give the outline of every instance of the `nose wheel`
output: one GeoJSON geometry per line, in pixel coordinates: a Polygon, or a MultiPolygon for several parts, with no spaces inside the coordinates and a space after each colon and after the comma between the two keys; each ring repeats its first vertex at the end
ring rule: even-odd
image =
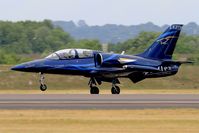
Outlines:
{"type": "Polygon", "coordinates": [[[45,77],[43,73],[40,73],[40,81],[39,79],[40,85],[40,90],[42,91],[46,91],[47,89],[47,85],[43,82],[45,81],[45,77]]]}
{"type": "Polygon", "coordinates": [[[46,84],[41,84],[40,87],[41,92],[42,91],[46,91],[47,89],[47,88],[46,84]]]}

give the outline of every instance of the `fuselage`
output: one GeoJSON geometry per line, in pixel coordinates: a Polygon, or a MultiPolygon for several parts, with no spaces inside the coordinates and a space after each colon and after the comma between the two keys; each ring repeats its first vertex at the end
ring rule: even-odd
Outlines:
{"type": "MultiPolygon", "coordinates": [[[[125,55],[109,53],[105,53],[97,51],[92,51],[92,55],[88,57],[84,57],[74,56],[74,58],[63,58],[65,59],[57,58],[49,58],[49,57],[42,59],[37,60],[24,63],[16,66],[11,69],[15,70],[27,72],[34,72],[39,73],[37,72],[52,74],[74,75],[78,75],[88,77],[93,77],[112,78],[127,77],[131,74],[141,70],[131,69],[126,69],[125,66],[134,66],[152,67],[156,68],[160,70],[159,72],[150,72],[152,73],[146,72],[145,75],[147,77],[155,77],[168,76],[172,75],[176,73],[179,67],[175,65],[163,66],[162,61],[160,60],[147,59],[142,57],[129,55],[125,55]],[[100,64],[97,65],[96,62],[95,56],[96,54],[100,54],[102,56],[102,60],[100,64]]],[[[76,50],[76,54],[78,54],[78,50],[76,50]]]]}

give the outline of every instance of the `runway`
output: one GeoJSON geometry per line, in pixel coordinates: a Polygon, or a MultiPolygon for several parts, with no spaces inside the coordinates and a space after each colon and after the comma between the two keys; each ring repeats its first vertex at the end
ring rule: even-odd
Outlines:
{"type": "Polygon", "coordinates": [[[199,95],[189,94],[180,95],[172,94],[167,94],[163,95],[159,94],[146,94],[138,95],[140,94],[126,95],[84,95],[86,94],[80,95],[76,95],[54,94],[29,94],[25,95],[13,94],[0,94],[0,109],[139,109],[162,108],[198,108],[199,110],[199,95]]]}

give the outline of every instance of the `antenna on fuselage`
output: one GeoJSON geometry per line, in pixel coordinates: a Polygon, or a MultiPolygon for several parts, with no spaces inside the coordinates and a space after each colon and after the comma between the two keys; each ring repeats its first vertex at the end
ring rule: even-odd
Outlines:
{"type": "Polygon", "coordinates": [[[102,43],[102,51],[104,52],[108,52],[108,44],[104,43],[103,45],[102,43]]]}
{"type": "Polygon", "coordinates": [[[121,55],[124,55],[125,53],[125,51],[122,51],[121,55]]]}

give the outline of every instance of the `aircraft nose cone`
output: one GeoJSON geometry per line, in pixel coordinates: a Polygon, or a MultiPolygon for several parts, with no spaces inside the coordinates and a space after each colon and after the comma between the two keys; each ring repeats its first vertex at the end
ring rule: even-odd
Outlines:
{"type": "Polygon", "coordinates": [[[25,67],[24,65],[17,65],[13,67],[12,66],[11,70],[18,71],[22,71],[26,68],[25,67]]]}
{"type": "Polygon", "coordinates": [[[35,61],[26,62],[12,67],[11,70],[17,71],[28,72],[40,72],[43,67],[44,61],[45,60],[33,60],[35,61]]]}

